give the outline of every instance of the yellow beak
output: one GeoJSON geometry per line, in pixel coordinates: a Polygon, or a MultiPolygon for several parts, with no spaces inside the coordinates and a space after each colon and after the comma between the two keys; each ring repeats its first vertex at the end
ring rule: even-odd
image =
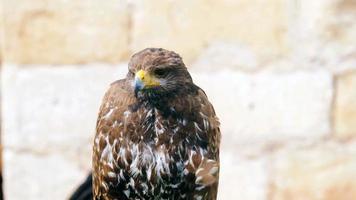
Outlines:
{"type": "Polygon", "coordinates": [[[143,70],[139,70],[135,75],[135,90],[141,90],[139,89],[149,88],[153,87],[161,85],[160,84],[160,82],[150,75],[150,74],[143,70]]]}

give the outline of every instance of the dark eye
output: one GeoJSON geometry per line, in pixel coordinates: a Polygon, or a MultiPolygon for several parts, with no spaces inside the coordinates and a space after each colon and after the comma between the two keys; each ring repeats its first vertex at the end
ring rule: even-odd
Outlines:
{"type": "Polygon", "coordinates": [[[161,68],[157,68],[159,69],[154,70],[154,74],[159,77],[165,76],[167,72],[167,70],[161,68]]]}

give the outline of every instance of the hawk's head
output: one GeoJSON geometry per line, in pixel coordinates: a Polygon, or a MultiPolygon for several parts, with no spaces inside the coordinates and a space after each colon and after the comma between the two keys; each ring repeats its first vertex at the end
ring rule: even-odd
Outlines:
{"type": "Polygon", "coordinates": [[[174,93],[187,84],[192,83],[192,79],[183,62],[182,59],[177,53],[160,48],[147,48],[133,55],[129,63],[129,72],[127,78],[132,81],[136,97],[160,96],[174,93]]]}

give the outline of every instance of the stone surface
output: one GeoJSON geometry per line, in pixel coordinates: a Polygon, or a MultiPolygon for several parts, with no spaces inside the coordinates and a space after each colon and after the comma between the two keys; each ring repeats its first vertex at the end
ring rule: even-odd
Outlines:
{"type": "Polygon", "coordinates": [[[4,30],[3,21],[5,21],[1,19],[3,19],[3,5],[4,4],[0,3],[0,63],[2,63],[3,57],[3,53],[4,37],[4,30]]]}
{"type": "Polygon", "coordinates": [[[214,106],[221,123],[222,131],[224,134],[223,141],[223,146],[229,146],[236,148],[236,144],[245,145],[252,145],[250,143],[261,142],[288,140],[292,138],[307,139],[315,139],[324,136],[330,132],[330,127],[329,116],[332,98],[333,88],[331,75],[327,72],[322,70],[310,72],[306,71],[300,71],[292,73],[276,73],[272,72],[244,73],[226,70],[217,72],[213,74],[209,73],[199,72],[193,73],[193,78],[196,83],[204,89],[214,106]]]}
{"type": "Polygon", "coordinates": [[[192,64],[192,68],[196,70],[214,72],[224,69],[236,69],[246,71],[252,71],[256,70],[260,67],[259,64],[259,60],[254,52],[250,49],[245,46],[240,45],[236,45],[229,43],[215,42],[210,45],[204,50],[202,52],[198,57],[196,61],[192,64]]]}
{"type": "Polygon", "coordinates": [[[334,112],[334,125],[336,137],[341,138],[347,138],[356,137],[356,72],[350,73],[338,76],[336,80],[336,91],[337,96],[335,97],[334,112]]]}
{"type": "Polygon", "coordinates": [[[96,117],[102,97],[109,83],[122,77],[126,72],[126,65],[112,66],[93,65],[82,68],[71,66],[61,67],[56,70],[50,67],[25,68],[5,64],[2,77],[3,95],[3,131],[2,140],[5,151],[4,163],[5,189],[6,197],[10,199],[65,199],[85,177],[91,166],[91,145],[95,130],[96,117]],[[22,188],[26,186],[26,191],[22,188]]]}
{"type": "Polygon", "coordinates": [[[5,195],[6,199],[21,200],[21,199],[36,200],[43,200],[47,199],[60,200],[67,199],[74,189],[87,174],[87,171],[80,169],[73,160],[69,160],[60,154],[37,154],[30,151],[26,152],[18,152],[10,150],[5,150],[4,153],[5,162],[4,167],[4,177],[5,195]]]}
{"type": "Polygon", "coordinates": [[[356,143],[340,144],[332,142],[326,142],[326,144],[298,146],[287,149],[275,155],[275,159],[272,160],[272,174],[271,172],[272,181],[270,189],[269,199],[278,200],[290,199],[291,200],[303,200],[307,199],[320,200],[351,200],[355,198],[356,194],[356,160],[355,156],[356,152],[356,143]]]}
{"type": "Polygon", "coordinates": [[[240,156],[235,153],[226,151],[221,151],[221,164],[219,185],[218,198],[220,200],[240,199],[247,200],[262,200],[266,199],[268,187],[268,174],[267,159],[263,158],[253,159],[246,159],[240,156]]]}
{"type": "MultiPolygon", "coordinates": [[[[356,39],[356,21],[354,20],[356,16],[356,8],[354,5],[354,0],[302,0],[298,1],[289,1],[289,9],[290,20],[288,32],[291,51],[289,57],[290,61],[293,65],[278,66],[287,69],[307,68],[310,69],[321,67],[325,68],[336,73],[340,73],[352,69],[356,69],[356,49],[355,45],[356,39]]],[[[273,65],[273,62],[269,65],[273,65]]]]}
{"type": "Polygon", "coordinates": [[[254,53],[271,56],[275,55],[284,54],[287,50],[286,35],[288,19],[286,7],[286,1],[280,0],[267,1],[255,0],[244,0],[234,1],[230,0],[214,1],[201,0],[197,1],[184,0],[180,1],[165,1],[153,0],[151,1],[134,1],[133,7],[132,38],[131,48],[133,52],[141,49],[145,47],[156,46],[175,50],[181,54],[185,58],[188,63],[196,58],[201,50],[214,41],[221,41],[240,45],[244,45],[251,49],[254,53]]]}
{"type": "Polygon", "coordinates": [[[126,1],[118,0],[108,0],[104,1],[96,0],[86,1],[76,0],[72,1],[62,0],[58,1],[44,0],[2,0],[5,37],[5,60],[12,63],[47,64],[85,63],[102,61],[109,62],[116,62],[128,57],[129,31],[130,23],[129,10],[126,1]]]}
{"type": "Polygon", "coordinates": [[[126,65],[120,66],[111,66],[93,65],[82,68],[71,67],[69,66],[54,70],[50,67],[45,68],[41,67],[33,69],[5,65],[3,72],[3,136],[3,141],[5,148],[13,148],[22,151],[30,150],[40,153],[47,152],[55,152],[65,154],[69,157],[77,160],[78,164],[83,163],[85,167],[90,166],[90,153],[91,149],[90,145],[95,132],[95,125],[98,110],[103,96],[110,83],[124,76],[126,72],[126,65]],[[78,158],[78,154],[83,156],[78,158]]]}

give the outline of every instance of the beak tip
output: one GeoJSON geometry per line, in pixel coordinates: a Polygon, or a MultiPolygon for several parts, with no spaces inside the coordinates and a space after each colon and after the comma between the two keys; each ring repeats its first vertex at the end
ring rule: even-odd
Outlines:
{"type": "Polygon", "coordinates": [[[140,79],[136,78],[134,82],[134,91],[136,98],[138,93],[143,87],[143,83],[140,79]]]}

